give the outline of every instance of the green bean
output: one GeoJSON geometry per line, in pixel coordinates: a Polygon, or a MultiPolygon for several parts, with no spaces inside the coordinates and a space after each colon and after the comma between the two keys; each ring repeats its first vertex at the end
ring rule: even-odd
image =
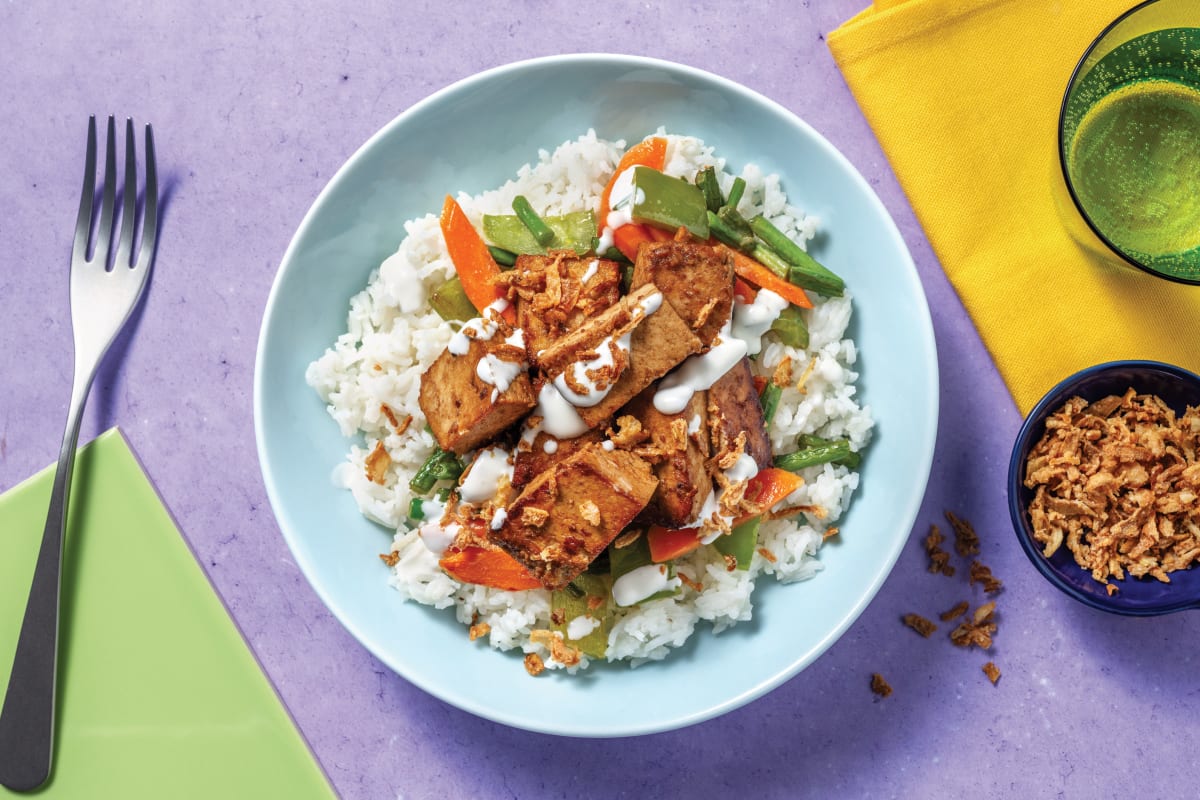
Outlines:
{"type": "Polygon", "coordinates": [[[423,507],[424,499],[417,497],[413,497],[410,502],[408,517],[412,520],[425,520],[425,515],[423,507]]]}
{"type": "Polygon", "coordinates": [[[702,191],[708,211],[717,212],[724,205],[724,201],[714,167],[708,166],[698,172],[695,179],[697,185],[702,191]]]}
{"type": "Polygon", "coordinates": [[[765,424],[770,426],[780,401],[783,388],[777,385],[772,381],[768,381],[759,397],[765,424]]]}
{"type": "MultiPolygon", "coordinates": [[[[847,440],[835,440],[827,439],[811,434],[802,434],[797,437],[797,442],[800,448],[803,449],[833,445],[847,440]]],[[[835,464],[846,466],[852,469],[857,469],[861,462],[861,452],[850,451],[849,456],[834,461],[835,464]]]]}
{"type": "Polygon", "coordinates": [[[791,471],[797,471],[804,468],[832,462],[855,468],[859,464],[858,454],[853,452],[850,448],[848,440],[842,439],[825,444],[808,447],[786,454],[774,457],[774,466],[791,471]]]}
{"type": "Polygon", "coordinates": [[[752,252],[756,243],[753,236],[744,237],[731,227],[715,213],[710,211],[708,215],[709,229],[715,238],[727,245],[747,254],[752,252]]]}
{"type": "Polygon", "coordinates": [[[720,208],[717,213],[720,218],[730,227],[743,236],[754,236],[753,232],[747,220],[732,206],[726,205],[720,208]]]}
{"type": "Polygon", "coordinates": [[[411,490],[419,494],[424,494],[430,491],[439,480],[456,480],[462,473],[464,466],[455,455],[436,447],[434,451],[418,469],[409,484],[411,490]]]}
{"type": "Polygon", "coordinates": [[[750,255],[778,276],[788,281],[791,266],[772,249],[760,242],[757,242],[750,255]]]}
{"type": "Polygon", "coordinates": [[[755,235],[776,252],[792,267],[789,272],[788,279],[795,284],[827,296],[841,296],[844,291],[844,281],[817,261],[784,234],[762,215],[757,215],[749,223],[755,235]]]}
{"type": "Polygon", "coordinates": [[[734,179],[730,192],[725,204],[735,209],[739,204],[746,187],[746,183],[744,179],[739,176],[734,179]]]}
{"type": "Polygon", "coordinates": [[[539,245],[544,247],[552,243],[555,238],[555,233],[538,215],[533,209],[528,200],[522,195],[517,195],[512,202],[513,210],[533,236],[539,245]]]}
{"type": "Polygon", "coordinates": [[[515,265],[517,254],[493,245],[488,245],[487,247],[493,259],[502,267],[511,267],[515,265]]]}

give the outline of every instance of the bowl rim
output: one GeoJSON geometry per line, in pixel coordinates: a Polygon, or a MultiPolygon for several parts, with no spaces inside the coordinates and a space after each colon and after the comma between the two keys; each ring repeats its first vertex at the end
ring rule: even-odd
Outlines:
{"type": "Polygon", "coordinates": [[[533,732],[588,738],[637,736],[684,728],[725,714],[765,695],[810,666],[836,642],[864,612],[891,573],[910,535],[928,486],[937,439],[940,382],[936,343],[928,302],[913,257],[896,222],[869,182],[843,153],[799,115],[756,90],[706,70],[670,60],[634,55],[595,52],[542,56],[498,65],[465,77],[436,90],[393,117],[348,156],[310,204],[291,239],[277,269],[263,313],[256,352],[253,397],[256,448],[263,480],[276,523],[305,580],[329,611],[356,641],[401,678],[440,700],[479,717],[533,732]],[[267,466],[269,459],[265,440],[264,371],[270,322],[276,314],[281,288],[302,240],[315,222],[316,211],[324,206],[352,168],[370,150],[413,117],[453,95],[511,72],[577,63],[654,69],[696,79],[757,103],[808,134],[826,156],[838,163],[885,222],[885,235],[894,245],[898,260],[915,286],[920,309],[918,337],[930,354],[927,386],[922,387],[928,399],[919,424],[931,432],[923,449],[911,463],[911,474],[918,477],[920,491],[913,491],[893,518],[904,521],[908,532],[895,538],[892,547],[842,619],[814,642],[809,652],[797,657],[773,675],[697,710],[650,722],[614,727],[568,725],[551,720],[531,724],[448,691],[424,676],[399,668],[386,652],[381,652],[361,625],[340,612],[328,586],[313,577],[319,570],[292,545],[296,534],[281,522],[282,494],[267,466]]]}
{"type": "Polygon", "coordinates": [[[1087,606],[1110,613],[1135,617],[1157,616],[1200,607],[1200,598],[1177,600],[1168,604],[1137,608],[1123,607],[1108,603],[1102,598],[1082,592],[1064,579],[1034,543],[1021,496],[1024,462],[1022,454],[1030,448],[1035,430],[1043,424],[1048,413],[1058,408],[1067,398],[1074,386],[1086,378],[1118,369],[1156,370],[1169,373],[1194,384],[1200,389],[1200,376],[1180,366],[1152,360],[1132,359],[1110,361],[1084,368],[1061,380],[1046,393],[1026,416],[1015,438],[1010,457],[1007,481],[1008,505],[1014,532],[1023,551],[1039,573],[1059,590],[1087,606]]]}

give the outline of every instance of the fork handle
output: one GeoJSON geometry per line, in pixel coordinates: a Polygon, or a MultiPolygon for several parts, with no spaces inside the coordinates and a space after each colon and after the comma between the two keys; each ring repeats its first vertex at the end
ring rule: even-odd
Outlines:
{"type": "Polygon", "coordinates": [[[47,518],[17,645],[6,695],[0,715],[0,784],[16,791],[29,791],[43,784],[49,776],[53,759],[62,560],[72,472],[83,408],[92,375],[82,381],[77,373],[74,383],[65,433],[55,474],[47,518]]]}

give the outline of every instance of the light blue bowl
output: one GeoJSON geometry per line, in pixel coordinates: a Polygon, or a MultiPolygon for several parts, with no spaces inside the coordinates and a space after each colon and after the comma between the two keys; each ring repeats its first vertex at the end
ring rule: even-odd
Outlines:
{"type": "Polygon", "coordinates": [[[327,606],[365,647],[407,680],[461,709],[516,727],[557,734],[600,737],[641,734],[681,727],[725,713],[773,689],[816,659],[850,626],[884,582],[909,534],[928,480],[937,425],[937,362],[931,323],[920,282],[898,230],[864,179],[827,141],[784,108],[723,78],[667,62],[609,54],[544,58],[498,68],[455,84],[409,109],[377,133],[340,169],[308,212],[283,259],[265,311],[256,366],[254,408],[258,450],[269,498],[294,558],[327,606]],[[594,128],[600,137],[636,141],[659,128],[703,137],[736,170],[749,161],[780,174],[792,203],[822,219],[816,257],[844,277],[854,296],[855,315],[851,333],[859,347],[860,398],[871,407],[877,426],[851,510],[820,555],[826,569],[812,581],[783,586],[764,576],[755,592],[754,620],[715,637],[702,624],[690,643],[663,662],[637,668],[603,664],[575,677],[556,673],[530,678],[518,654],[504,654],[469,640],[451,613],[401,601],[376,556],[388,549],[391,534],[361,517],[350,495],[331,484],[331,469],[344,458],[347,444],[304,379],[305,368],[344,330],[349,298],[364,287],[370,271],[399,246],[404,220],[439,210],[445,194],[496,188],[544,149],[594,128]]]}

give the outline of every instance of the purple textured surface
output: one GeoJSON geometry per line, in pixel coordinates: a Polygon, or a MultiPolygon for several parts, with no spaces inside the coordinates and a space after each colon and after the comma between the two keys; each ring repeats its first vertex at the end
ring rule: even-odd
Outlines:
{"type": "Polygon", "coordinates": [[[1200,702],[1194,644],[1200,632],[1194,613],[1140,621],[1111,617],[1076,605],[1039,579],[1014,541],[1005,506],[1004,474],[1019,416],[825,46],[823,35],[864,6],[866,0],[764,3],[762,11],[709,2],[667,7],[620,0],[599,4],[497,0],[483,5],[432,2],[284,3],[212,3],[4,4],[0,13],[0,290],[0,491],[54,460],[70,391],[67,267],[88,113],[125,115],[154,123],[166,204],[157,268],[134,332],[96,381],[81,440],[118,423],[122,427],[338,791],[346,798],[741,796],[1115,797],[1128,777],[1145,797],[1190,796],[1200,702]],[[846,635],[817,662],[777,691],[733,713],[690,729],[630,740],[566,740],[511,730],[454,709],[410,686],[369,656],[322,606],[292,562],[266,502],[254,450],[251,392],[256,337],[268,290],[291,234],[325,182],[357,146],[392,117],[432,91],[482,69],[531,56],[604,50],[667,58],[715,72],[762,92],[803,117],[842,150],[874,186],[906,236],[929,298],[940,355],[942,416],[933,473],[914,535],[881,593],[846,635]],[[932,617],[961,599],[982,599],[966,582],[966,563],[953,579],[927,574],[920,538],[948,507],[973,520],[983,539],[982,559],[1005,581],[993,654],[951,647],[943,629],[926,641],[900,625],[899,616],[911,610],[932,617]],[[867,687],[874,671],[885,674],[896,693],[881,701],[867,687]],[[1005,673],[994,688],[980,670],[991,657],[1005,673]]]}

